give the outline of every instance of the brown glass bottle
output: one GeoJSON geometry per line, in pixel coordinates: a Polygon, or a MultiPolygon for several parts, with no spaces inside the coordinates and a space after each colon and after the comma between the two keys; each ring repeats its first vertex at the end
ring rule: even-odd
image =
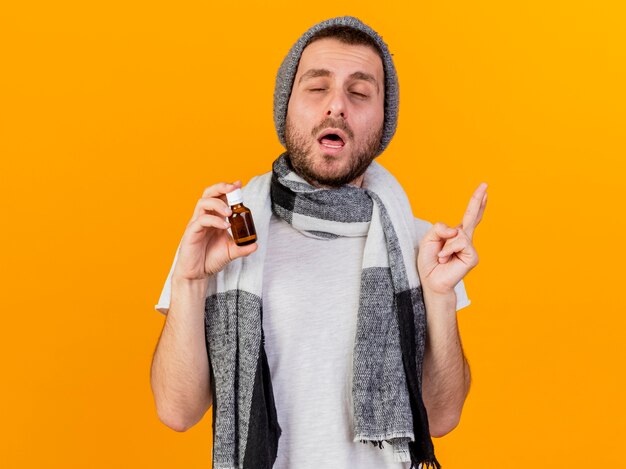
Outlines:
{"type": "Polygon", "coordinates": [[[251,244],[257,241],[256,232],[251,212],[248,208],[243,205],[243,198],[241,189],[237,189],[227,194],[226,194],[228,203],[233,213],[229,218],[233,238],[236,244],[240,246],[251,244]]]}

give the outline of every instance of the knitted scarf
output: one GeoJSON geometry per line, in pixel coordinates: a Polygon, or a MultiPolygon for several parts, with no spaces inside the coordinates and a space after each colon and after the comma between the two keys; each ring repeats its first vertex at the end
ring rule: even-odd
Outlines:
{"type": "Polygon", "coordinates": [[[273,171],[252,179],[244,189],[244,203],[252,212],[258,236],[258,249],[247,257],[236,259],[210,279],[206,301],[205,322],[213,391],[213,468],[218,469],[271,469],[276,459],[281,429],[279,425],[265,348],[262,301],[262,276],[265,257],[271,214],[275,214],[296,228],[321,239],[330,239],[340,236],[367,236],[364,251],[353,363],[352,387],[355,444],[369,442],[381,448],[383,441],[393,445],[395,461],[411,461],[411,468],[439,468],[429,431],[427,414],[421,395],[423,358],[426,334],[426,314],[416,263],[416,237],[413,215],[406,195],[394,177],[378,163],[372,162],[365,174],[362,188],[346,185],[336,189],[321,189],[311,186],[290,169],[287,154],[283,153],[273,164],[273,171]]]}

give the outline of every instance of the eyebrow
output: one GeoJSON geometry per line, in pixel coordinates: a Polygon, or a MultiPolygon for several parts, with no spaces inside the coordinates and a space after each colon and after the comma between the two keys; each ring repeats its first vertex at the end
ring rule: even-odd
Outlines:
{"type": "MultiPolygon", "coordinates": [[[[302,75],[297,83],[300,83],[304,80],[319,77],[328,77],[333,75],[333,73],[326,69],[310,69],[302,75]]],[[[360,71],[352,73],[349,77],[349,79],[357,80],[361,80],[369,82],[376,86],[377,92],[379,92],[379,86],[377,81],[373,75],[360,71]]]]}

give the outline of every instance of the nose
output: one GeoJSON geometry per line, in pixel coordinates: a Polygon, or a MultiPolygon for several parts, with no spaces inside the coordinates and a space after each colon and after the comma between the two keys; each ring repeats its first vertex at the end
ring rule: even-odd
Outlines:
{"type": "Polygon", "coordinates": [[[343,119],[347,119],[347,108],[345,99],[346,99],[342,89],[338,89],[329,94],[329,100],[326,106],[326,116],[331,117],[342,117],[343,119]]]}

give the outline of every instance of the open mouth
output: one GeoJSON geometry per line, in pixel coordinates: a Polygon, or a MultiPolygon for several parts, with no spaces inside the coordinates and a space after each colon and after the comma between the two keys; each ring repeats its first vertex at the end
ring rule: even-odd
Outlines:
{"type": "Polygon", "coordinates": [[[329,133],[324,135],[318,140],[321,145],[327,148],[334,149],[338,149],[342,148],[345,144],[344,140],[338,135],[334,133],[329,133]]]}

